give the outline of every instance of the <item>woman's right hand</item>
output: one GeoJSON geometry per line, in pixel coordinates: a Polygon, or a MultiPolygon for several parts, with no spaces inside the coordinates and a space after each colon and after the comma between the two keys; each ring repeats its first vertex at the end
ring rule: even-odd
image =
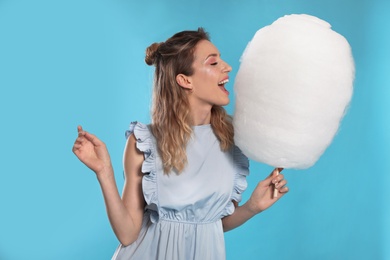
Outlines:
{"type": "Polygon", "coordinates": [[[94,135],[83,130],[81,126],[78,126],[78,136],[73,146],[72,151],[78,158],[82,162],[88,167],[96,173],[98,177],[102,174],[107,171],[111,172],[112,170],[111,162],[109,154],[105,144],[94,135]]]}

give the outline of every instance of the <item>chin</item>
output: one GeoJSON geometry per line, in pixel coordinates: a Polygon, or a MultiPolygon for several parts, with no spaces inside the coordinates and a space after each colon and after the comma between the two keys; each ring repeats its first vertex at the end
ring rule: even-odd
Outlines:
{"type": "Polygon", "coordinates": [[[224,101],[219,103],[220,104],[216,104],[216,105],[221,106],[225,106],[229,104],[230,102],[230,100],[228,99],[224,101]]]}

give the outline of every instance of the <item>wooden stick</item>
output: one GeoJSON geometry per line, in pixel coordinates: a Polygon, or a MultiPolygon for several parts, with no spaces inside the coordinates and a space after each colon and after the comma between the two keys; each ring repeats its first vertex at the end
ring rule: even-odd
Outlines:
{"type": "MultiPolygon", "coordinates": [[[[273,197],[276,198],[278,197],[278,191],[275,187],[274,190],[273,197]]],[[[279,175],[279,168],[276,168],[276,176],[279,175]]]]}

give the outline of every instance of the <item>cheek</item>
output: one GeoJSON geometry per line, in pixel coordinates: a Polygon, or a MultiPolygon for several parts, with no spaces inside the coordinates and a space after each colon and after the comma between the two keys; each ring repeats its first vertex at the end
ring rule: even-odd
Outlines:
{"type": "Polygon", "coordinates": [[[215,69],[209,68],[204,68],[199,71],[201,73],[199,73],[202,77],[206,79],[207,77],[207,79],[215,77],[216,74],[215,69]]]}
{"type": "Polygon", "coordinates": [[[208,67],[209,68],[204,67],[202,68],[197,69],[194,75],[194,82],[197,86],[198,84],[202,85],[204,84],[209,85],[216,82],[218,79],[218,74],[216,71],[216,69],[208,67]]]}

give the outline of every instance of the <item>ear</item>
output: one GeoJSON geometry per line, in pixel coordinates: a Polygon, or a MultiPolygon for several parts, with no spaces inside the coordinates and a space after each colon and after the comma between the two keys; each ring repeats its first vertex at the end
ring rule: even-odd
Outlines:
{"type": "Polygon", "coordinates": [[[183,74],[178,74],[176,77],[176,82],[182,87],[186,89],[191,90],[193,89],[192,82],[190,77],[183,74]]]}

